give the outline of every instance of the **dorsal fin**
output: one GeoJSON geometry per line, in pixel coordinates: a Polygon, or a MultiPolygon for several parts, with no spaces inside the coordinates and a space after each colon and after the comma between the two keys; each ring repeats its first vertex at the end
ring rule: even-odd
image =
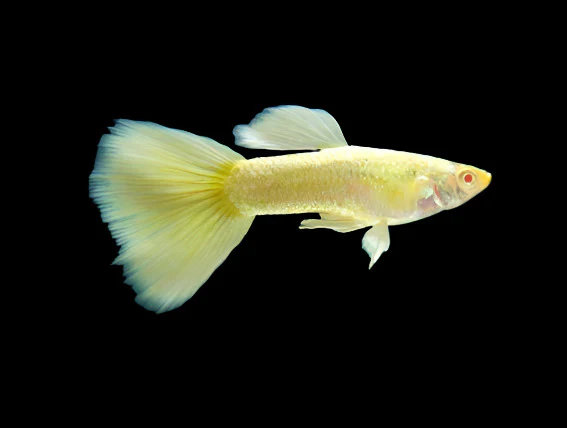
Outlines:
{"type": "Polygon", "coordinates": [[[337,122],[330,114],[323,110],[313,109],[297,106],[280,106],[266,109],[255,117],[248,125],[239,125],[234,128],[235,144],[244,147],[257,149],[280,150],[314,150],[346,146],[348,145],[337,122]]]}

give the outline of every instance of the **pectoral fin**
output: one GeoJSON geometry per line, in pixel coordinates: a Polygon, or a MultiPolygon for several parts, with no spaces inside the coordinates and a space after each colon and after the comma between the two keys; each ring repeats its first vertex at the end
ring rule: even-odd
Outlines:
{"type": "Polygon", "coordinates": [[[349,232],[369,226],[369,224],[351,217],[347,217],[324,213],[320,213],[321,220],[313,219],[303,220],[300,225],[300,229],[328,228],[343,233],[349,232]]]}
{"type": "Polygon", "coordinates": [[[364,236],[362,242],[362,247],[368,254],[371,260],[369,265],[369,269],[374,265],[383,252],[387,251],[390,245],[390,240],[388,226],[385,221],[381,221],[373,226],[364,236]]]}

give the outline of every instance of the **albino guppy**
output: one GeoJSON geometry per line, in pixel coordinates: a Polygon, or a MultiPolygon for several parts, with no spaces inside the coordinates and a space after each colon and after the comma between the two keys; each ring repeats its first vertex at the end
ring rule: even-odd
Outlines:
{"type": "Polygon", "coordinates": [[[408,223],[463,204],[488,186],[492,175],[481,169],[428,156],[398,151],[348,146],[335,119],[326,112],[297,106],[282,106],[266,109],[249,124],[235,127],[236,146],[273,150],[317,150],[321,151],[246,160],[239,154],[208,138],[146,122],[119,120],[100,141],[95,167],[90,177],[90,193],[121,250],[114,263],[124,265],[125,283],[132,285],[137,294],[136,301],[147,309],[158,312],[170,311],[189,299],[242,240],[256,215],[303,213],[319,213],[321,218],[304,220],[299,228],[328,228],[343,233],[371,226],[364,236],[361,246],[370,255],[370,268],[390,245],[388,226],[408,223]]]}

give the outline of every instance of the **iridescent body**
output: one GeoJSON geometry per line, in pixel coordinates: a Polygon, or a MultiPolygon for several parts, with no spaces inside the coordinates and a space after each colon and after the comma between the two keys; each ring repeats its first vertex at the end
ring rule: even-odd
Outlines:
{"type": "Polygon", "coordinates": [[[311,213],[326,213],[354,219],[370,224],[376,220],[383,219],[390,225],[405,223],[429,216],[443,209],[442,200],[438,206],[433,200],[435,179],[441,182],[444,177],[455,173],[456,165],[451,162],[427,156],[397,151],[351,146],[313,152],[238,161],[227,180],[225,188],[229,198],[244,215],[311,213]],[[426,201],[432,199],[432,204],[426,201]]]}
{"type": "Polygon", "coordinates": [[[345,233],[370,226],[363,238],[362,247],[370,255],[370,268],[390,246],[388,226],[408,223],[463,204],[488,186],[492,175],[481,169],[424,155],[348,145],[337,122],[325,111],[293,106],[283,106],[265,110],[248,125],[239,125],[234,130],[237,146],[270,150],[309,150],[313,152],[247,159],[227,147],[207,138],[149,123],[122,120],[101,139],[94,170],[91,176],[91,193],[121,250],[115,263],[123,265],[127,283],[132,285],[137,294],[136,301],[149,310],[163,312],[176,308],[189,299],[242,240],[256,215],[277,214],[318,213],[321,218],[304,220],[299,227],[305,229],[326,228],[345,233]]]}

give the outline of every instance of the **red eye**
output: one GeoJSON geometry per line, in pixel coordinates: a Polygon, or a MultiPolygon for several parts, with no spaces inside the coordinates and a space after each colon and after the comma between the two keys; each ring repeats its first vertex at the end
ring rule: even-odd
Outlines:
{"type": "Polygon", "coordinates": [[[472,174],[468,173],[466,174],[465,174],[463,178],[466,183],[471,183],[473,181],[473,177],[472,174]]]}

